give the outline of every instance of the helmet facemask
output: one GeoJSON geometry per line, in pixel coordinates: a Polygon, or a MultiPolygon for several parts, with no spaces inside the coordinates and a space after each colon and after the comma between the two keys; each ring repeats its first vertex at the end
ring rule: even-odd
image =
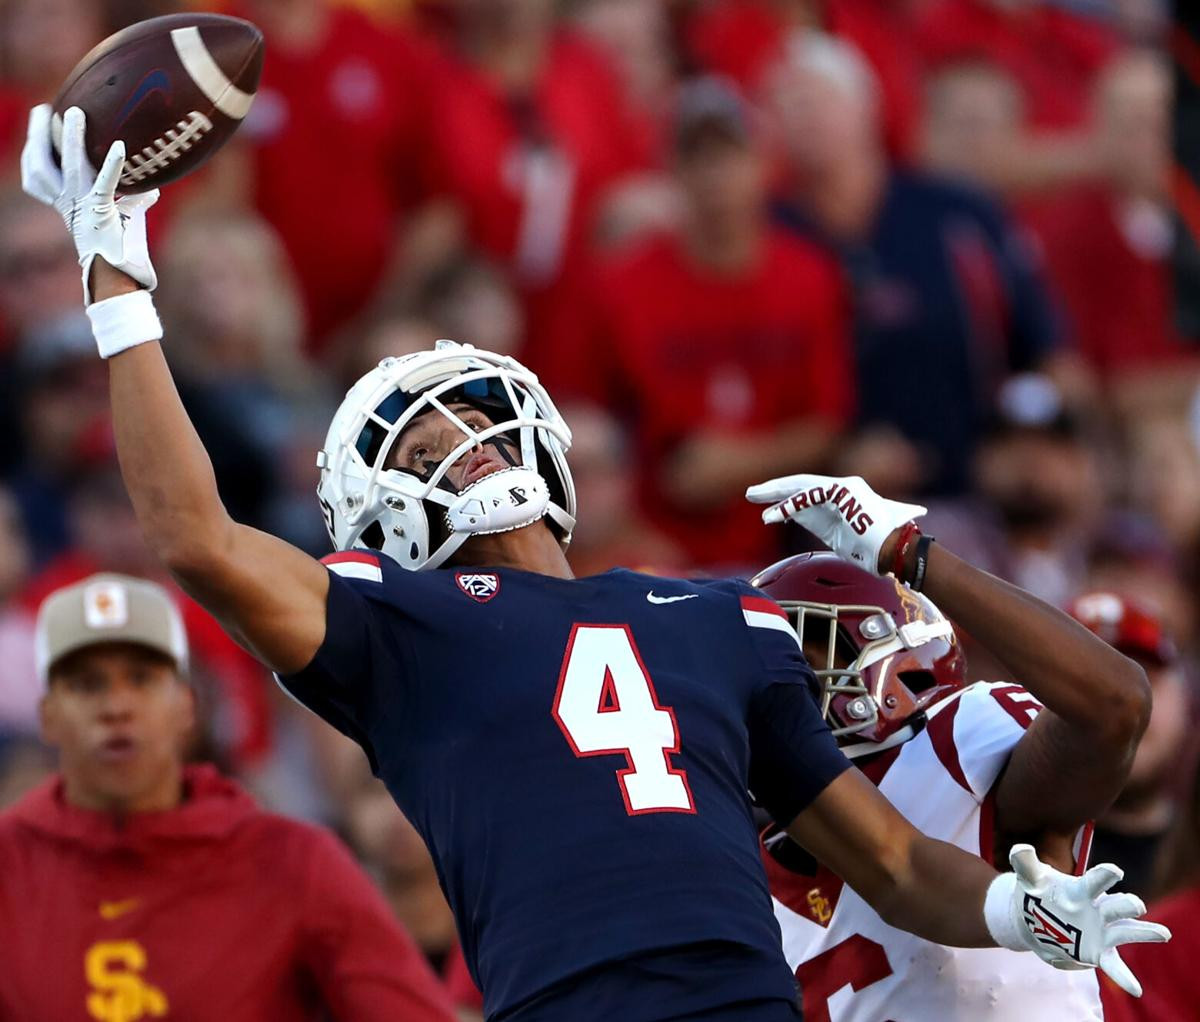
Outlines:
{"type": "Polygon", "coordinates": [[[318,463],[323,469],[318,491],[336,549],[363,547],[381,550],[414,571],[445,564],[471,535],[510,531],[546,517],[548,526],[565,549],[574,525],[574,489],[565,459],[571,433],[535,376],[513,359],[442,341],[434,351],[383,361],[353,387],[335,418],[318,463]],[[389,460],[403,434],[416,419],[427,414],[439,415],[462,439],[436,462],[429,461],[420,469],[391,467],[389,460]],[[446,475],[454,464],[480,447],[493,449],[507,465],[455,491],[446,475]],[[464,404],[487,415],[492,424],[477,429],[464,419],[464,404]]]}
{"type": "Polygon", "coordinates": [[[954,642],[952,623],[940,615],[930,620],[912,620],[900,626],[884,607],[869,605],[842,605],[786,600],[782,605],[795,628],[818,681],[821,714],[849,757],[879,750],[911,736],[911,731],[900,736],[900,729],[920,714],[935,690],[942,692],[937,677],[911,654],[932,641],[954,642]],[[863,741],[852,742],[856,735],[863,741]]]}

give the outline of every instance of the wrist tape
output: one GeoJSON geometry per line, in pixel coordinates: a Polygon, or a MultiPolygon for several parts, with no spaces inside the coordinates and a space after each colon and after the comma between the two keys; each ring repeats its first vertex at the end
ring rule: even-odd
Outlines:
{"type": "Polygon", "coordinates": [[[106,359],[137,345],[162,339],[163,331],[149,291],[140,290],[123,294],[88,305],[86,310],[101,357],[106,359]]]}
{"type": "Polygon", "coordinates": [[[1000,873],[992,882],[987,889],[984,905],[984,920],[990,935],[998,946],[1017,951],[1030,951],[1013,905],[1014,899],[1017,895],[1017,878],[1015,872],[1000,873]]]}

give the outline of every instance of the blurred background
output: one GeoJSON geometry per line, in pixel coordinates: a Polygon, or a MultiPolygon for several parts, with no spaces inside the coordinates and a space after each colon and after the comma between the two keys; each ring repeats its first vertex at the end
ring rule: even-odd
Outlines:
{"type": "MultiPolygon", "coordinates": [[[[346,386],[379,360],[449,337],[517,356],[542,376],[572,427],[581,517],[570,559],[579,575],[623,565],[665,573],[746,574],[806,545],[803,533],[764,528],[741,496],[747,484],[797,470],[862,475],[881,493],[929,505],[928,531],[974,562],[1063,607],[1087,592],[1115,592],[1136,602],[1174,646],[1154,689],[1168,708],[1111,827],[1151,855],[1174,821],[1196,709],[1200,528],[1200,358],[1186,282],[1191,224],[1200,223],[1200,190],[1172,154],[1200,148],[1200,129],[1180,110],[1181,140],[1173,146],[1173,100],[1200,87],[1200,46],[1172,21],[1162,0],[245,0],[203,6],[256,21],[268,41],[262,87],[238,137],[201,172],[169,188],[149,217],[168,355],[233,515],[321,555],[329,550],[315,499],[315,453],[346,386]]],[[[29,105],[50,99],[79,57],[117,27],[188,6],[135,0],[0,0],[0,806],[11,803],[51,767],[37,740],[33,615],[48,591],[105,568],[166,580],[143,546],[115,466],[104,367],[94,354],[72,245],[56,214],[21,195],[16,166],[29,105]]],[[[275,810],[333,825],[358,853],[431,960],[456,982],[453,924],[423,847],[347,741],[281,697],[265,672],[182,595],[207,722],[195,754],[219,762],[275,810]]],[[[976,653],[973,676],[1002,678],[1004,668],[976,653]]]]}

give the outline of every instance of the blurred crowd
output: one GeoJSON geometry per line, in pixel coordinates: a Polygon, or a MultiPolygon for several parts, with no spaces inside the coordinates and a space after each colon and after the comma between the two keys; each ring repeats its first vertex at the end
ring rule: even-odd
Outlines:
{"type": "MultiPolygon", "coordinates": [[[[239,135],[206,169],[167,191],[149,217],[167,352],[232,514],[320,555],[328,549],[316,501],[314,456],[339,395],[374,362],[449,337],[515,355],[542,376],[571,426],[581,517],[570,559],[580,575],[622,564],[667,573],[748,573],[806,544],[804,534],[765,529],[741,495],[748,484],[795,471],[862,474],[880,493],[929,505],[928,530],[968,558],[1061,607],[1086,594],[1118,593],[1151,622],[1125,644],[1152,667],[1158,711],[1129,790],[1104,824],[1118,853],[1137,857],[1144,892],[1196,881],[1198,835],[1164,837],[1197,821],[1175,808],[1185,801],[1200,644],[1200,347],[1174,327],[1169,263],[1178,222],[1170,199],[1172,81],[1165,0],[230,0],[205,6],[257,22],[268,42],[262,87],[239,135]]],[[[114,462],[104,365],[94,355],[72,244],[55,213],[22,196],[15,171],[29,105],[50,99],[77,59],[113,29],[180,6],[152,0],[4,0],[0,5],[0,579],[0,805],[10,802],[48,767],[38,743],[32,617],[47,592],[102,569],[166,580],[143,546],[114,462]]],[[[197,752],[240,777],[269,807],[336,826],[371,870],[429,959],[461,980],[452,924],[426,853],[352,746],[281,698],[263,671],[181,593],[206,720],[197,752]]],[[[1003,677],[1004,666],[975,657],[974,677],[1003,677]]]]}

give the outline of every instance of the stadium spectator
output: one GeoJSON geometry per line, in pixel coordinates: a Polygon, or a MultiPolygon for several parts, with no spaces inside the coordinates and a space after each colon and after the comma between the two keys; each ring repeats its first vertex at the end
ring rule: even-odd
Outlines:
{"type": "Polygon", "coordinates": [[[1143,953],[1141,948],[1131,948],[1132,954],[1121,953],[1143,981],[1144,993],[1140,999],[1131,998],[1101,978],[1101,990],[1106,1022],[1160,1022],[1193,1017],[1200,1000],[1200,972],[1195,967],[1196,956],[1200,948],[1200,768],[1200,758],[1192,750],[1190,775],[1177,820],[1165,844],[1161,861],[1158,892],[1162,898],[1151,906],[1154,917],[1172,928],[1173,940],[1161,955],[1143,953]]]}
{"type": "MultiPolygon", "coordinates": [[[[0,165],[13,166],[23,139],[28,109],[32,104],[52,99],[77,61],[115,27],[108,24],[109,5],[101,0],[10,0],[0,6],[0,165]]],[[[152,5],[135,1],[128,12],[130,22],[150,15],[137,8],[148,8],[152,5]]]]}
{"type": "Polygon", "coordinates": [[[1176,643],[1190,658],[1194,658],[1197,648],[1197,603],[1192,581],[1196,568],[1182,557],[1161,525],[1147,514],[1126,509],[1110,510],[1098,531],[1088,557],[1086,588],[1119,592],[1152,608],[1176,643]]]}
{"type": "Polygon", "coordinates": [[[1061,394],[1048,377],[1030,374],[1013,377],[1000,390],[993,424],[979,451],[976,461],[976,485],[985,507],[992,511],[997,529],[989,542],[996,573],[1054,605],[1061,606],[1078,591],[1085,575],[1089,543],[1100,523],[1096,520],[1105,500],[1098,456],[1083,418],[1065,405],[1061,394]]]}
{"type": "Polygon", "coordinates": [[[702,67],[735,78],[749,94],[759,91],[764,74],[788,44],[788,40],[807,31],[828,32],[853,44],[871,65],[880,83],[884,135],[890,154],[904,160],[912,151],[919,107],[920,69],[911,39],[910,17],[900,9],[904,5],[876,0],[719,0],[699,7],[688,23],[687,40],[691,57],[702,67]]]}
{"type": "Polygon", "coordinates": [[[0,192],[0,434],[11,439],[0,448],[0,475],[12,470],[22,461],[20,417],[21,392],[18,368],[18,350],[25,335],[58,322],[78,322],[79,273],[77,260],[69,245],[64,247],[52,213],[16,189],[0,192]]]}
{"type": "Polygon", "coordinates": [[[1192,715],[1187,684],[1175,645],[1151,607],[1114,592],[1090,591],[1072,601],[1069,610],[1073,617],[1141,666],[1150,681],[1153,700],[1149,724],[1137,748],[1128,779],[1110,809],[1096,823],[1091,851],[1096,861],[1118,862],[1124,871],[1123,888],[1147,899],[1153,890],[1155,861],[1165,836],[1175,818],[1177,805],[1176,772],[1190,734],[1189,722],[1192,715]]]}
{"type": "Polygon", "coordinates": [[[683,552],[665,535],[650,525],[638,511],[636,499],[637,475],[630,452],[630,438],[611,414],[595,405],[579,404],[563,407],[562,412],[572,429],[572,446],[568,457],[574,478],[578,505],[589,508],[589,514],[576,524],[567,558],[575,575],[582,577],[606,571],[618,566],[660,574],[684,573],[687,565],[683,552]]]}
{"type": "Polygon", "coordinates": [[[318,355],[334,334],[365,306],[385,280],[389,265],[401,250],[405,215],[417,201],[419,190],[418,155],[423,149],[428,54],[424,42],[402,26],[382,23],[353,8],[320,0],[245,0],[234,8],[262,27],[269,54],[257,96],[239,136],[249,162],[247,184],[254,206],[279,233],[293,264],[304,302],[309,350],[318,355]]]}
{"type": "Polygon", "coordinates": [[[35,734],[37,727],[36,709],[37,697],[34,669],[33,616],[18,604],[16,596],[27,581],[32,559],[18,507],[7,490],[0,484],[0,740],[6,734],[35,734]]]}
{"type": "Polygon", "coordinates": [[[692,562],[705,566],[749,564],[774,557],[776,541],[743,498],[744,487],[763,475],[821,466],[853,404],[842,285],[834,262],[814,246],[769,225],[766,213],[766,164],[743,103],[731,87],[715,77],[692,82],[681,94],[676,124],[677,176],[687,212],[681,231],[653,236],[613,259],[598,279],[597,333],[590,350],[594,358],[577,372],[607,384],[605,396],[635,421],[635,460],[639,467],[641,505],[650,522],[680,544],[692,562]]]}
{"type": "Polygon", "coordinates": [[[12,412],[19,422],[18,461],[9,473],[8,483],[19,504],[36,563],[41,566],[62,553],[71,543],[67,498],[78,477],[112,454],[109,407],[104,395],[104,373],[89,357],[85,347],[89,326],[85,318],[67,314],[27,332],[15,356],[10,381],[13,387],[12,412]]]}
{"type": "Polygon", "coordinates": [[[164,247],[162,314],[178,341],[170,350],[181,394],[211,454],[224,501],[247,520],[266,526],[272,498],[280,492],[281,476],[289,447],[295,442],[297,411],[316,397],[302,348],[303,329],[295,284],[276,236],[264,222],[241,213],[211,213],[183,218],[175,224],[164,247]]]}
{"type": "Polygon", "coordinates": [[[1048,269],[1064,300],[1079,351],[1096,370],[1127,417],[1147,411],[1163,412],[1168,402],[1181,412],[1194,389],[1200,364],[1193,345],[1178,334],[1173,322],[1170,263],[1175,228],[1169,200],[1171,71],[1163,56],[1147,51],[1133,51],[1116,60],[1099,78],[1095,92],[1095,124],[1106,180],[1093,188],[1076,190],[1041,209],[1035,222],[1045,249],[1048,269]]]}
{"type": "Polygon", "coordinates": [[[1096,76],[1116,51],[1120,41],[1102,20],[1071,10],[1070,5],[1042,0],[936,0],[921,6],[917,16],[915,39],[926,68],[935,69],[959,60],[983,58],[1008,70],[1021,85],[1032,126],[1041,130],[1081,128],[1087,123],[1089,91],[1096,76]]]}
{"type": "MultiPolygon", "coordinates": [[[[101,571],[133,572],[166,582],[165,572],[146,548],[114,463],[106,461],[80,473],[67,492],[64,508],[72,543],[38,571],[20,594],[20,604],[32,614],[50,592],[101,571]]],[[[183,616],[193,651],[193,681],[212,706],[215,744],[238,766],[245,767],[257,762],[270,750],[271,734],[266,676],[261,666],[224,634],[215,620],[171,584],[170,588],[183,616]]]]}
{"type": "Polygon", "coordinates": [[[928,170],[995,191],[1017,204],[1018,213],[1055,201],[1068,186],[1094,182],[1102,173],[1102,153],[1092,130],[1063,134],[1030,133],[1025,100],[1017,80],[1004,67],[981,59],[964,59],[933,71],[926,78],[920,146],[920,162],[928,170]]]}
{"type": "Polygon", "coordinates": [[[898,467],[918,466],[915,478],[893,470],[887,479],[871,480],[889,492],[956,496],[967,489],[971,456],[998,387],[1007,373],[1048,364],[1057,342],[1056,323],[1030,248],[999,209],[980,193],[917,173],[890,170],[879,131],[877,86],[868,65],[851,46],[831,37],[811,32],[794,39],[769,73],[764,96],[789,165],[775,207],[777,221],[805,237],[822,239],[839,252],[853,287],[860,437],[846,454],[841,470],[858,475],[858,459],[879,463],[870,453],[883,426],[886,446],[895,452],[897,432],[907,441],[908,453],[890,453],[888,461],[898,467]]]}
{"type": "Polygon", "coordinates": [[[77,259],[70,245],[63,245],[53,212],[14,189],[0,195],[0,353],[18,343],[22,336],[38,327],[78,311],[80,277],[77,259]]]}
{"type": "Polygon", "coordinates": [[[451,223],[441,244],[448,250],[470,245],[509,271],[526,308],[528,346],[521,358],[551,384],[556,380],[555,352],[572,330],[595,221],[613,187],[644,170],[652,160],[634,126],[620,79],[602,49],[557,21],[551,0],[458,0],[458,31],[431,80],[429,104],[430,139],[425,152],[425,182],[432,199],[425,218],[443,216],[451,223]]]}
{"type": "Polygon", "coordinates": [[[195,697],[187,682],[187,650],[181,621],[165,590],[127,576],[95,576],[49,597],[38,617],[41,677],[47,688],[41,707],[42,734],[58,751],[60,772],[0,817],[0,861],[7,882],[0,888],[0,946],[8,965],[0,993],[0,1012],[4,1017],[121,1019],[179,1017],[237,1020],[451,1020],[445,995],[378,895],[333,835],[262,812],[244,792],[210,766],[185,766],[184,754],[195,713],[195,697]]]}

